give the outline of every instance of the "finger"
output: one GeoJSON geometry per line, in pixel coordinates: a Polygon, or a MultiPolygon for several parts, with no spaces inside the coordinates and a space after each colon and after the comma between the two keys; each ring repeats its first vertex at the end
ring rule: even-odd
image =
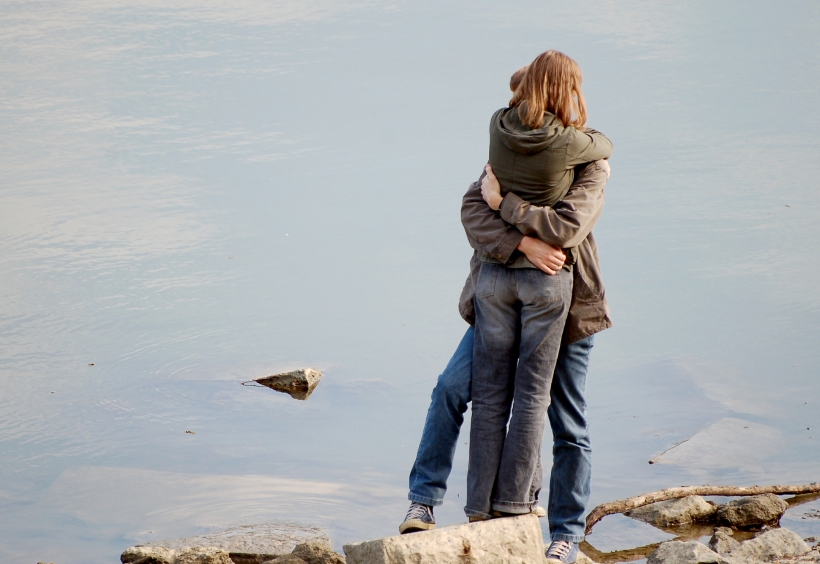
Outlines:
{"type": "Polygon", "coordinates": [[[550,266],[546,264],[542,262],[538,264],[535,265],[541,270],[546,273],[550,275],[554,275],[556,271],[549,267],[550,266]]]}

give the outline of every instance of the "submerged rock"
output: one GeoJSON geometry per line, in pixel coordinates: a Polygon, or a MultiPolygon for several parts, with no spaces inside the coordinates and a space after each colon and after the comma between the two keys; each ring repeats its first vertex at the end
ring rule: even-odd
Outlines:
{"type": "Polygon", "coordinates": [[[669,541],[661,544],[648,558],[647,564],[728,564],[729,561],[703,544],[696,541],[669,541]]]}
{"type": "Polygon", "coordinates": [[[683,498],[659,502],[637,508],[625,514],[630,517],[659,527],[665,527],[697,522],[708,521],[712,519],[717,509],[715,505],[705,500],[700,496],[690,496],[683,498]]]}
{"type": "Polygon", "coordinates": [[[726,525],[737,528],[760,527],[758,526],[777,524],[788,507],[786,502],[774,494],[762,494],[732,501],[717,508],[716,517],[719,524],[726,525]]]}
{"type": "Polygon", "coordinates": [[[475,523],[458,525],[404,535],[344,545],[344,550],[347,557],[347,564],[451,564],[457,563],[482,564],[514,564],[543,562],[545,550],[540,526],[536,515],[529,515],[496,519],[475,523]]]}
{"type": "Polygon", "coordinates": [[[732,550],[729,555],[732,562],[741,563],[767,562],[777,559],[796,557],[809,553],[810,548],[799,535],[787,529],[772,529],[762,533],[753,539],[740,543],[740,546],[732,550]]]}
{"type": "Polygon", "coordinates": [[[308,399],[318,384],[322,377],[322,372],[311,368],[307,368],[279,374],[277,374],[253,380],[262,385],[283,393],[287,393],[295,399],[302,400],[308,399]]]}

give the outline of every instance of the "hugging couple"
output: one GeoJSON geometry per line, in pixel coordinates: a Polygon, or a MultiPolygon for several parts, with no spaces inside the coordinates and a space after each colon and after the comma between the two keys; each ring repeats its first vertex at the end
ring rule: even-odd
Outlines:
{"type": "Polygon", "coordinates": [[[458,309],[470,326],[436,385],[409,481],[411,506],[399,530],[402,534],[435,528],[433,507],[442,503],[459,433],[469,401],[473,401],[465,513],[471,522],[530,513],[546,514],[537,504],[542,478],[540,449],[547,417],[553,433],[553,456],[547,512],[551,541],[546,554],[548,563],[574,563],[584,534],[584,512],[590,494],[591,454],[585,400],[586,375],[594,334],[611,326],[592,230],[601,213],[613,144],[601,133],[585,127],[586,111],[581,87],[582,75],[577,63],[559,51],[546,51],[511,77],[511,103],[491,116],[489,162],[482,177],[470,186],[462,202],[462,222],[474,253],[458,309]]]}

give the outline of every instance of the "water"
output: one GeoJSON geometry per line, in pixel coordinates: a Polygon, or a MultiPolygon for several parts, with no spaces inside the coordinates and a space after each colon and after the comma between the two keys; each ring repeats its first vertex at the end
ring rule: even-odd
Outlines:
{"type": "MultiPolygon", "coordinates": [[[[279,519],[326,527],[335,543],[393,534],[406,508],[406,484],[432,386],[466,328],[455,310],[470,253],[459,222],[460,197],[486,161],[488,117],[508,99],[509,74],[546,48],[562,49],[582,64],[591,125],[610,135],[616,146],[605,214],[596,229],[615,327],[597,336],[588,387],[594,445],[593,504],[674,485],[812,482],[820,478],[819,362],[820,169],[816,93],[820,84],[820,6],[811,2],[656,2],[496,3],[220,1],[87,2],[6,2],[0,5],[0,344],[0,561],[115,562],[123,549],[140,541],[196,534],[217,527],[279,519]],[[301,365],[322,368],[326,377],[308,402],[238,383],[301,365]],[[646,461],[699,432],[707,450],[650,466],[646,461]],[[729,440],[725,457],[705,456],[729,440]]],[[[598,525],[588,541],[604,552],[651,544],[672,536],[613,516],[598,525]]],[[[467,448],[461,443],[446,503],[436,514],[441,524],[462,522],[467,448]]],[[[802,519],[817,501],[790,510],[784,523],[806,536],[820,533],[820,520],[802,519]]]]}

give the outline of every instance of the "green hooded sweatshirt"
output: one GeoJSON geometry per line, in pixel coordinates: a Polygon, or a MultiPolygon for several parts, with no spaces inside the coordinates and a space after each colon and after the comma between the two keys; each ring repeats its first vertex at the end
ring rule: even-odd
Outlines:
{"type": "Polygon", "coordinates": [[[490,139],[489,162],[501,186],[502,195],[512,192],[529,203],[539,206],[553,206],[564,198],[575,178],[574,166],[610,157],[613,150],[612,142],[601,133],[591,129],[579,130],[573,127],[565,127],[559,119],[549,112],[545,112],[541,127],[534,129],[522,123],[519,118],[517,107],[499,109],[492,117],[490,127],[490,139]]]}

